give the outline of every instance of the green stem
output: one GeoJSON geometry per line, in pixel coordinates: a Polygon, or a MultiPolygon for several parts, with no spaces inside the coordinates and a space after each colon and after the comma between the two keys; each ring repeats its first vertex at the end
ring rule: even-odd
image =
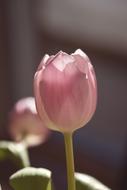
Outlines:
{"type": "Polygon", "coordinates": [[[66,154],[67,170],[68,186],[68,190],[76,190],[75,184],[75,180],[74,171],[75,173],[74,168],[74,161],[73,150],[72,137],[72,133],[64,133],[65,149],[66,154]]]}
{"type": "Polygon", "coordinates": [[[12,160],[14,160],[14,161],[17,165],[19,168],[24,168],[30,166],[30,161],[27,147],[24,142],[19,143],[15,144],[15,154],[12,154],[12,160]]]}
{"type": "Polygon", "coordinates": [[[23,149],[25,150],[18,155],[19,157],[19,167],[24,168],[30,166],[30,161],[28,152],[27,148],[25,149],[23,149]]]}

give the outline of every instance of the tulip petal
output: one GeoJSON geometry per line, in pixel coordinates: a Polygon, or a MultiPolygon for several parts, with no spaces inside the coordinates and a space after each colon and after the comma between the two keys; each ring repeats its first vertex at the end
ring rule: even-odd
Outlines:
{"type": "MultiPolygon", "coordinates": [[[[43,79],[39,86],[40,90],[40,95],[42,98],[45,111],[52,122],[60,126],[66,130],[71,127],[75,127],[72,125],[77,125],[75,118],[79,117],[80,118],[82,114],[82,113],[87,112],[85,105],[87,104],[88,94],[89,91],[88,82],[85,75],[84,74],[79,72],[74,65],[75,64],[68,64],[66,68],[62,74],[59,70],[57,70],[54,66],[49,64],[46,69],[43,73],[43,79]],[[75,113],[75,108],[77,109],[75,113]],[[68,119],[63,119],[66,118],[68,119]]],[[[80,122],[79,120],[78,123],[80,122]]]]}
{"type": "Polygon", "coordinates": [[[67,56],[69,55],[61,51],[57,54],[57,59],[54,59],[52,62],[57,69],[61,71],[63,71],[67,65],[74,62],[74,58],[71,56],[67,56]]]}
{"type": "Polygon", "coordinates": [[[45,54],[45,55],[42,60],[40,64],[39,65],[37,70],[39,71],[40,70],[44,67],[46,63],[49,59],[50,58],[48,54],[45,54]]]}

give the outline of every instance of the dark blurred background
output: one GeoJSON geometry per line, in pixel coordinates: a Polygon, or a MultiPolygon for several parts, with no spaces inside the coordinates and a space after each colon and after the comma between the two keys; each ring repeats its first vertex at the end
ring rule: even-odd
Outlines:
{"type": "MultiPolygon", "coordinates": [[[[8,113],[15,102],[20,98],[33,95],[33,77],[37,67],[45,53],[54,54],[61,50],[71,53],[80,48],[88,54],[95,68],[98,84],[98,105],[94,116],[87,126],[77,131],[74,137],[74,147],[76,171],[87,173],[97,178],[114,190],[123,190],[127,189],[127,1],[123,0],[96,0],[92,1],[86,0],[33,0],[1,0],[0,3],[0,139],[9,139],[7,128],[8,113]]],[[[53,172],[53,176],[57,189],[66,190],[66,169],[63,138],[62,135],[54,131],[49,139],[45,144],[29,149],[32,166],[50,168],[53,172]]],[[[17,170],[9,161],[0,163],[0,183],[6,184],[9,176],[17,170]]],[[[4,188],[7,190],[7,186],[4,188]]]]}

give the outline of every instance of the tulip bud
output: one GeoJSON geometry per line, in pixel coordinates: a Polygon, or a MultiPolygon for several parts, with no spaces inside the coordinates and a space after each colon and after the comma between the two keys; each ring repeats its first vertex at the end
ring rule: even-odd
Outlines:
{"type": "Polygon", "coordinates": [[[39,117],[38,116],[35,105],[35,101],[33,97],[28,97],[20,100],[16,103],[10,114],[9,127],[9,131],[12,138],[14,140],[18,142],[23,141],[25,142],[27,146],[31,146],[36,145],[45,141],[47,138],[49,134],[49,130],[45,127],[43,125],[39,117]]]}
{"type": "Polygon", "coordinates": [[[69,56],[67,53],[60,51],[54,56],[45,55],[40,64],[34,78],[34,89],[36,106],[40,117],[45,124],[51,129],[63,132],[64,133],[68,132],[72,132],[86,124],[91,118],[95,111],[97,98],[97,94],[96,79],[93,67],[89,59],[85,53],[79,49],[69,56]]]}

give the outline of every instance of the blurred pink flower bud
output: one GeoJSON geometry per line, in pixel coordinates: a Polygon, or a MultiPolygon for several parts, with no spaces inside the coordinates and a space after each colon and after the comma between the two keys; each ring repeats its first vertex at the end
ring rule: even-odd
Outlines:
{"type": "Polygon", "coordinates": [[[14,140],[18,142],[23,141],[25,142],[26,146],[31,146],[39,144],[45,141],[47,138],[49,134],[49,130],[45,127],[43,125],[39,117],[38,116],[35,105],[35,101],[33,97],[28,97],[18,101],[15,105],[10,114],[9,123],[9,131],[12,138],[14,140]]]}
{"type": "Polygon", "coordinates": [[[92,116],[95,111],[97,99],[97,92],[96,79],[93,67],[88,57],[82,50],[78,49],[73,54],[69,55],[67,53],[60,51],[54,56],[45,55],[40,64],[34,78],[34,84],[35,100],[38,112],[40,117],[45,124],[51,129],[63,132],[71,132],[83,126],[90,120],[92,116]]]}

